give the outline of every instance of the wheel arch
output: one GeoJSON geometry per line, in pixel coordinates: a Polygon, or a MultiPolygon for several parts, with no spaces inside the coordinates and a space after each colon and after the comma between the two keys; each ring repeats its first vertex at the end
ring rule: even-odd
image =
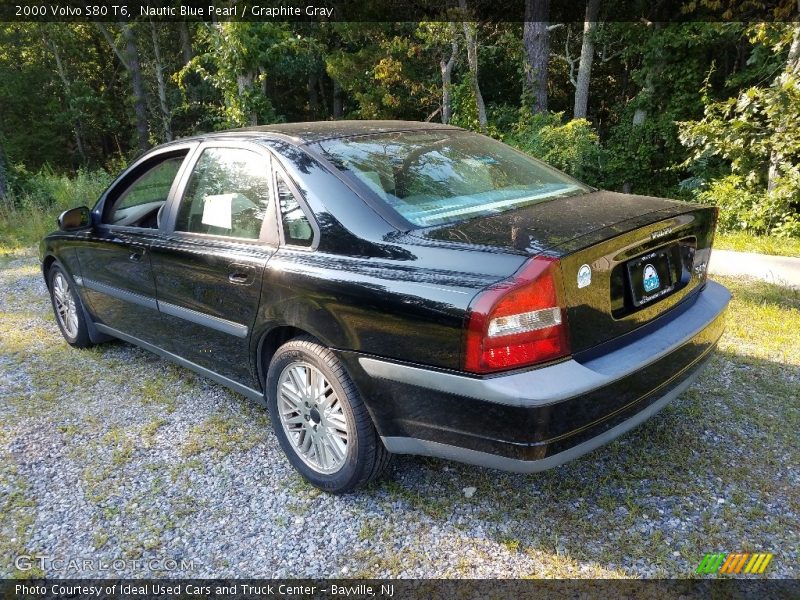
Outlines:
{"type": "Polygon", "coordinates": [[[313,338],[323,345],[328,345],[308,331],[299,327],[288,325],[276,325],[262,334],[257,345],[255,360],[258,380],[262,389],[266,390],[266,373],[272,358],[279,347],[286,342],[296,337],[303,335],[309,336],[313,338]]]}
{"type": "Polygon", "coordinates": [[[98,344],[113,339],[113,337],[100,332],[95,325],[93,316],[86,304],[85,298],[81,292],[68,268],[53,254],[47,254],[42,261],[42,271],[48,291],[50,291],[50,273],[54,265],[59,267],[68,279],[71,286],[75,288],[80,301],[80,307],[87,325],[90,340],[94,344],[98,344]]]}
{"type": "MultiPolygon", "coordinates": [[[[47,254],[44,258],[42,262],[42,272],[45,279],[46,286],[47,286],[49,290],[50,283],[49,276],[50,270],[54,264],[58,262],[56,258],[53,254],[47,254]]],[[[63,269],[63,265],[61,268],[63,269]]]]}

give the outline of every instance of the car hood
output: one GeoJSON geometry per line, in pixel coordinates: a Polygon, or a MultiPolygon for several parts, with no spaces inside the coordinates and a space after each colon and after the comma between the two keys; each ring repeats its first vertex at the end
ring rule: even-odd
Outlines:
{"type": "Polygon", "coordinates": [[[454,224],[415,230],[409,234],[432,242],[436,241],[493,247],[522,254],[533,255],[555,250],[557,254],[568,253],[612,236],[691,209],[686,203],[660,198],[603,191],[595,191],[585,194],[557,198],[495,215],[479,217],[454,224]]]}

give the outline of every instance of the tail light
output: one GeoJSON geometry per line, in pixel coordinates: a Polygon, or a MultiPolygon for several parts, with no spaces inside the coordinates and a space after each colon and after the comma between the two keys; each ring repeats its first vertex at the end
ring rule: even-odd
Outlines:
{"type": "Polygon", "coordinates": [[[570,353],[567,324],[558,277],[558,259],[538,257],[529,261],[511,278],[488,288],[479,294],[470,305],[466,330],[465,359],[464,370],[476,373],[487,373],[525,366],[560,358],[570,353]]]}

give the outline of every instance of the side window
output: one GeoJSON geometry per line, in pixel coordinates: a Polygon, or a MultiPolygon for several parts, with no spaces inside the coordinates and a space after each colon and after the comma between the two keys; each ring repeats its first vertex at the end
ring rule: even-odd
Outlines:
{"type": "Polygon", "coordinates": [[[194,168],[181,201],[175,227],[176,231],[228,236],[238,238],[259,239],[262,223],[270,202],[269,161],[260,154],[246,149],[230,148],[209,148],[204,150],[194,168]]]}
{"type": "Polygon", "coordinates": [[[186,155],[185,151],[181,155],[169,157],[152,166],[139,176],[126,188],[119,194],[111,209],[105,222],[116,225],[146,227],[157,227],[157,212],[165,204],[174,180],[186,155]]]}
{"type": "Polygon", "coordinates": [[[276,173],[276,188],[281,214],[282,225],[285,243],[298,246],[309,247],[313,242],[313,229],[308,219],[302,209],[299,202],[280,173],[276,173]]]}

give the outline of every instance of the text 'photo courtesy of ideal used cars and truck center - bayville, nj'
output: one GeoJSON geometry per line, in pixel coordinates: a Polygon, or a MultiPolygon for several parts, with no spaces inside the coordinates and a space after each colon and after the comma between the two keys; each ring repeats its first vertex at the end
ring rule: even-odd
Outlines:
{"type": "Polygon", "coordinates": [[[800,3],[781,0],[764,4],[529,0],[495,3],[463,0],[448,2],[250,4],[245,2],[23,3],[0,8],[0,590],[9,598],[104,598],[797,597],[800,495],[800,177],[800,3]]]}

